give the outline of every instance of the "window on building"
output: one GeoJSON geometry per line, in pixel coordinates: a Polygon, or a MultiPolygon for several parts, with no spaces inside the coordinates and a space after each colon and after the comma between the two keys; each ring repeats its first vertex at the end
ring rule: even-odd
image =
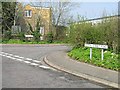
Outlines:
{"type": "Polygon", "coordinates": [[[25,12],[25,16],[28,17],[32,17],[32,11],[30,10],[26,10],[25,12]]]}

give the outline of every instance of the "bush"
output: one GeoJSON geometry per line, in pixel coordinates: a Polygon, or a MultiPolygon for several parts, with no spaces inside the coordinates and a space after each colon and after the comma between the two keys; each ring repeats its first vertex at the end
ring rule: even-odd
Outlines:
{"type": "Polygon", "coordinates": [[[40,41],[40,37],[41,35],[38,31],[34,31],[32,34],[34,37],[34,41],[39,42],[40,41]]]}
{"type": "Polygon", "coordinates": [[[73,47],[83,47],[84,45],[84,43],[99,44],[107,44],[109,48],[109,50],[112,50],[112,52],[117,53],[118,53],[118,39],[119,41],[118,32],[117,17],[115,18],[116,17],[112,18],[113,17],[109,18],[108,18],[101,21],[102,22],[95,25],[92,25],[92,23],[83,21],[79,20],[82,21],[77,23],[72,23],[70,26],[69,32],[70,30],[69,37],[69,42],[73,45],[75,46],[73,47]]]}
{"type": "Polygon", "coordinates": [[[47,35],[47,41],[48,43],[52,43],[53,41],[53,36],[52,32],[49,32],[47,35]]]}
{"type": "Polygon", "coordinates": [[[25,36],[23,32],[22,31],[19,35],[20,40],[24,42],[25,40],[25,36]]]}
{"type": "Polygon", "coordinates": [[[11,37],[11,32],[10,31],[6,31],[4,34],[3,39],[2,37],[2,42],[8,42],[10,40],[12,36],[11,37]]]}

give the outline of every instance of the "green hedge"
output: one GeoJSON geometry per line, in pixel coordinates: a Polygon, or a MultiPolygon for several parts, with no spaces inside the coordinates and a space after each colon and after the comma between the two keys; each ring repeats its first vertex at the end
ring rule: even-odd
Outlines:
{"type": "Polygon", "coordinates": [[[116,17],[113,18],[113,17],[105,19],[104,19],[99,23],[94,25],[93,26],[91,22],[87,22],[87,23],[83,20],[84,21],[80,20],[81,22],[76,23],[72,23],[69,28],[69,39],[68,37],[69,42],[75,46],[76,47],[83,47],[85,43],[96,44],[103,44],[108,45],[109,49],[113,51],[114,53],[118,53],[118,41],[120,38],[118,36],[118,18],[116,17]]]}

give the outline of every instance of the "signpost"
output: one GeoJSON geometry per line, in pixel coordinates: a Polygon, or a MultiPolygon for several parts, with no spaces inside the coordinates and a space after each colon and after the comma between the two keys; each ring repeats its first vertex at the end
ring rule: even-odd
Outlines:
{"type": "Polygon", "coordinates": [[[108,49],[108,45],[104,45],[94,44],[85,44],[85,47],[90,47],[90,59],[92,59],[92,48],[100,48],[101,50],[101,58],[103,61],[104,57],[103,49],[108,49]]]}

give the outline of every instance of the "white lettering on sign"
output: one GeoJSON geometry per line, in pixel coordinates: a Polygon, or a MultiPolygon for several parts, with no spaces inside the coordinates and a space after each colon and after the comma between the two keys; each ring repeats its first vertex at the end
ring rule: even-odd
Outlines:
{"type": "Polygon", "coordinates": [[[85,47],[89,47],[98,48],[104,49],[108,49],[108,45],[104,45],[94,44],[85,44],[85,47]]]}

